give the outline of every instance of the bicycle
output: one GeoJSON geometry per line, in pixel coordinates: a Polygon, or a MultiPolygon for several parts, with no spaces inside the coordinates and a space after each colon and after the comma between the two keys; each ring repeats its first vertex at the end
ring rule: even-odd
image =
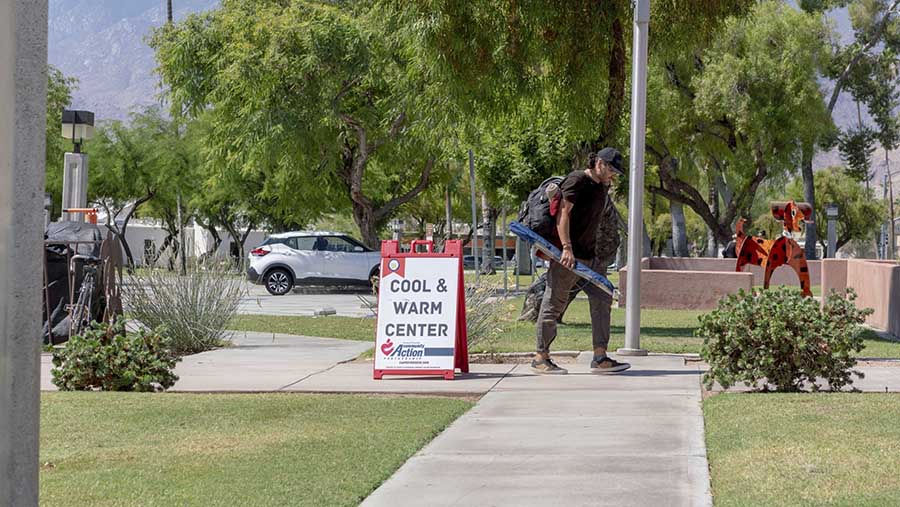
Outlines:
{"type": "Polygon", "coordinates": [[[72,263],[70,269],[73,275],[75,271],[75,263],[81,260],[83,277],[76,302],[67,306],[70,318],[69,337],[79,335],[89,326],[93,319],[92,309],[93,307],[93,296],[98,275],[98,267],[101,262],[100,258],[88,255],[76,255],[71,258],[72,263]]]}

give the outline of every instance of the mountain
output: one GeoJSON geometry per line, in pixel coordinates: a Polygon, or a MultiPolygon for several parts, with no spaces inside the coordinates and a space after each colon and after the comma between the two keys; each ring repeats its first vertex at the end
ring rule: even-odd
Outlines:
{"type": "MultiPolygon", "coordinates": [[[[166,0],[49,0],[48,60],[50,64],[60,69],[65,75],[77,77],[79,84],[72,103],[73,108],[92,110],[98,120],[111,119],[126,119],[129,112],[158,102],[158,79],[154,72],[156,65],[153,52],[145,42],[151,31],[166,22],[166,0]]],[[[176,21],[192,13],[208,10],[218,6],[218,0],[173,0],[173,15],[176,21]]]]}

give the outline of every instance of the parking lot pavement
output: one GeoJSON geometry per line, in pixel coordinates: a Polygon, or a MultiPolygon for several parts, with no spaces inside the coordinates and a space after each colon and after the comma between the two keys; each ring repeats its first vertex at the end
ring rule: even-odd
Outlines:
{"type": "Polygon", "coordinates": [[[244,314],[311,316],[316,312],[325,309],[333,309],[340,316],[361,317],[374,316],[373,312],[365,307],[360,298],[365,298],[374,304],[375,297],[363,291],[357,294],[347,293],[324,293],[320,294],[291,292],[282,296],[272,296],[261,286],[247,284],[247,295],[241,300],[238,312],[244,314]]]}

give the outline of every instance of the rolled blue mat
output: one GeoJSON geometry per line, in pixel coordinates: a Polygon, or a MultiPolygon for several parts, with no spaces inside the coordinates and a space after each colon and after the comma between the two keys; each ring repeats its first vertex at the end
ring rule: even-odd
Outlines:
{"type": "MultiPolygon", "coordinates": [[[[557,247],[544,238],[540,236],[530,229],[517,221],[513,221],[508,225],[511,232],[530,244],[532,244],[537,248],[558,262],[561,257],[561,252],[557,247]]],[[[611,296],[616,296],[617,290],[615,286],[604,276],[591,269],[577,260],[575,266],[572,270],[575,274],[591,283],[593,285],[581,287],[586,293],[590,293],[590,288],[594,286],[600,289],[611,296]]]]}

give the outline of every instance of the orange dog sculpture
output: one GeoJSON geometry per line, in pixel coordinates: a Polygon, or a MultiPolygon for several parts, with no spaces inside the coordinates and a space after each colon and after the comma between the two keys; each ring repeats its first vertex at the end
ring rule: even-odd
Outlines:
{"type": "Polygon", "coordinates": [[[806,217],[811,214],[812,208],[808,203],[789,201],[772,203],[771,208],[773,216],[784,224],[784,234],[779,238],[770,240],[748,235],[744,232],[745,219],[741,218],[736,226],[736,250],[737,258],[736,271],[741,272],[746,264],[754,264],[762,267],[765,273],[764,282],[764,288],[769,289],[771,275],[775,269],[782,265],[786,264],[792,267],[798,275],[803,296],[811,297],[809,272],[804,251],[793,238],[793,232],[800,232],[800,222],[806,222],[806,217]]]}

